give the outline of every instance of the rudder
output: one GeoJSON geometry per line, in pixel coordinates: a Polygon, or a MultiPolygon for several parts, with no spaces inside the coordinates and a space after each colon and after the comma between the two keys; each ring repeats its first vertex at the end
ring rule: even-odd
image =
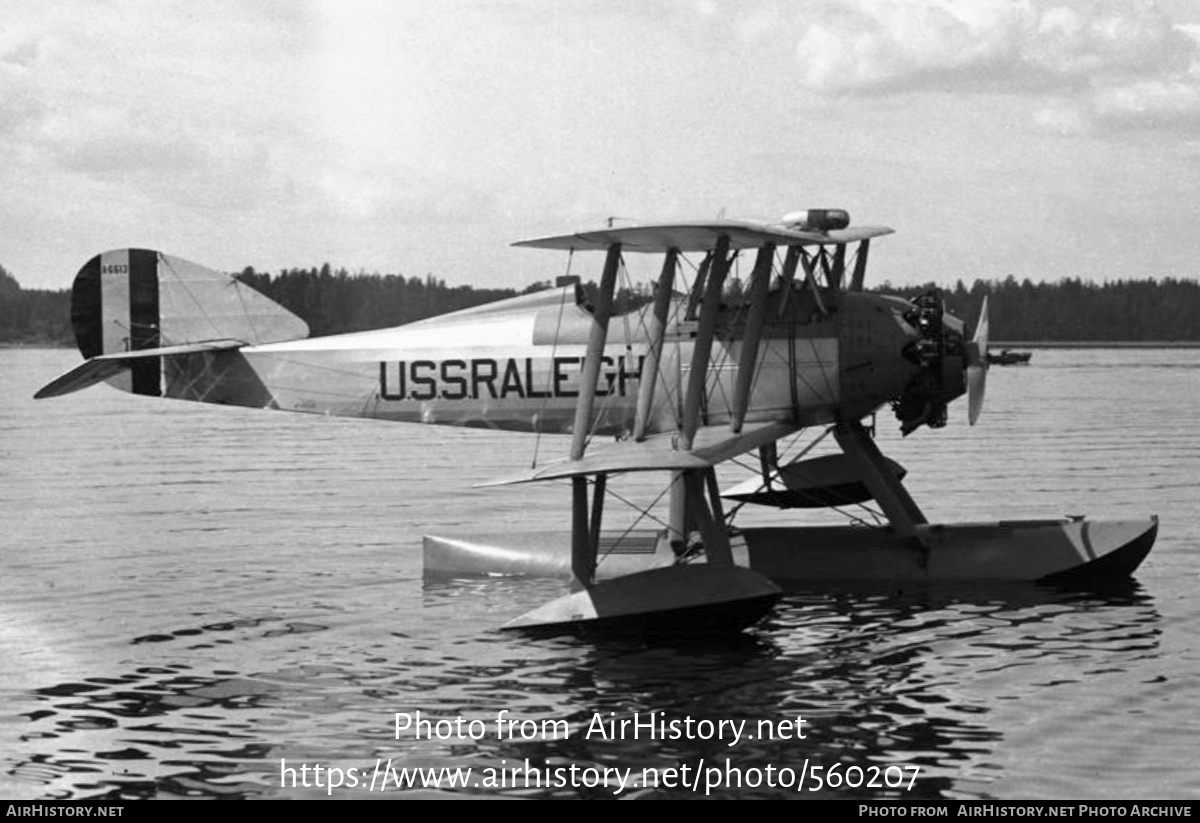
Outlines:
{"type": "MultiPolygon", "coordinates": [[[[158,269],[158,252],[141,249],[127,249],[97,255],[80,270],[72,284],[71,321],[79,351],[88,359],[107,353],[130,352],[161,347],[158,269]]],[[[128,373],[111,378],[110,382],[125,390],[139,394],[160,395],[160,366],[155,359],[146,359],[132,364],[128,373]]]]}

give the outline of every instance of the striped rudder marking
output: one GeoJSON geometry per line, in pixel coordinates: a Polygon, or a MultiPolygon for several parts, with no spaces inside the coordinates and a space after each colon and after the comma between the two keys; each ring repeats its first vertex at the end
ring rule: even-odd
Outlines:
{"type": "MultiPolygon", "coordinates": [[[[85,359],[101,355],[156,348],[161,345],[159,300],[158,253],[152,250],[124,249],[104,253],[93,258],[79,271],[73,284],[71,318],[77,344],[85,359]]],[[[109,382],[119,388],[139,394],[161,396],[161,359],[155,358],[134,364],[129,373],[110,378],[109,382]]]]}

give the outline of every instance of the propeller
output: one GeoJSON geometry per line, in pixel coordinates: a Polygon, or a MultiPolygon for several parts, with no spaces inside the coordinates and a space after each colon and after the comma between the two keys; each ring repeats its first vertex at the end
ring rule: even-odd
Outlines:
{"type": "Polygon", "coordinates": [[[985,296],[982,304],[980,316],[971,345],[968,349],[966,377],[968,394],[968,417],[970,425],[975,425],[983,407],[986,384],[986,375],[988,367],[988,312],[987,297],[985,296]]]}

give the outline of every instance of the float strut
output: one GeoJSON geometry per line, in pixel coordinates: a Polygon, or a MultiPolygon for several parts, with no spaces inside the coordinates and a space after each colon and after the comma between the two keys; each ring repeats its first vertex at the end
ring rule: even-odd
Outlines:
{"type": "Polygon", "coordinates": [[[588,515],[588,489],[587,478],[583,476],[572,477],[572,572],[577,583],[584,588],[590,588],[595,579],[596,551],[591,542],[590,526],[588,515]]]}
{"type": "Polygon", "coordinates": [[[919,537],[918,527],[928,522],[915,502],[889,468],[886,461],[873,440],[859,421],[839,421],[834,428],[834,435],[844,452],[855,461],[869,490],[896,531],[904,536],[919,537]]]}

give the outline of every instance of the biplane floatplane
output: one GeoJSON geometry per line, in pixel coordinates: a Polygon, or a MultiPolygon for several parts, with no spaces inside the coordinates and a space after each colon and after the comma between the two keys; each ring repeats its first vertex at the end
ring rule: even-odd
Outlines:
{"type": "Polygon", "coordinates": [[[516,243],[529,248],[603,252],[604,262],[593,306],[577,282],[394,328],[310,339],[305,322],[234,278],[152,250],[129,249],[102,253],[83,266],[72,286],[72,324],[85,362],[38,391],[37,398],[62,395],[103,381],[136,394],[281,410],[571,436],[567,459],[534,468],[515,481],[570,481],[570,537],[538,541],[425,539],[425,570],[449,574],[562,573],[574,580],[573,591],[511,622],[510,628],[742,628],[766,614],[785,585],[832,581],[1058,581],[1129,576],[1154,544],[1158,519],[1105,521],[1079,519],[930,525],[902,484],[903,470],[881,454],[865,421],[890,404],[904,432],[946,424],[948,403],[966,393],[971,424],[981,411],[988,358],[986,301],[972,340],[934,293],[913,301],[863,291],[870,242],[892,229],[852,226],[845,210],[794,212],[776,223],[733,220],[618,226],[516,243]],[[638,550],[621,552],[602,527],[609,476],[632,472],[663,472],[670,507],[665,523],[638,550]],[[731,528],[722,498],[782,508],[844,505],[872,500],[886,519],[877,529],[861,525],[731,528]],[[651,302],[614,319],[614,293],[626,254],[663,255],[651,302]],[[841,452],[780,463],[777,442],[805,431],[832,435],[841,452]],[[714,467],[753,451],[759,456],[756,477],[722,496],[714,467]],[[725,287],[735,257],[753,254],[747,287],[733,300],[725,287]],[[690,288],[679,289],[684,263],[693,266],[690,288]],[[615,442],[594,448],[595,438],[611,436],[615,442]]]}

